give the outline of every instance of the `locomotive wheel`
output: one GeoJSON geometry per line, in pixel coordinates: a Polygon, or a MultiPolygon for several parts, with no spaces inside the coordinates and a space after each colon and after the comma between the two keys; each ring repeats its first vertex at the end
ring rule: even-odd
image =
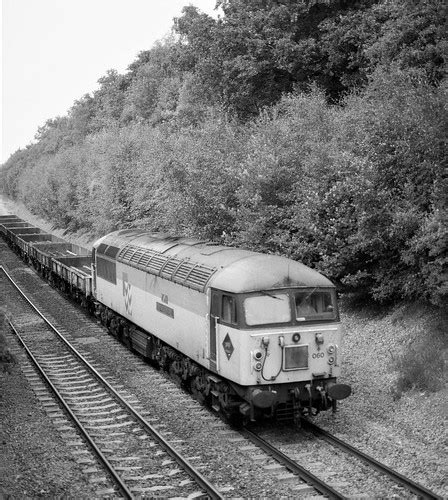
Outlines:
{"type": "Polygon", "coordinates": [[[175,383],[178,387],[181,387],[183,382],[182,377],[182,368],[180,359],[176,359],[170,364],[169,369],[170,376],[175,383]]]}
{"type": "Polygon", "coordinates": [[[153,365],[158,366],[157,355],[157,347],[153,336],[148,337],[147,346],[146,358],[150,360],[150,361],[153,365]]]}
{"type": "Polygon", "coordinates": [[[108,329],[111,335],[115,337],[118,337],[118,333],[119,327],[118,320],[114,317],[112,317],[108,329]]]}
{"type": "Polygon", "coordinates": [[[130,337],[128,336],[124,336],[122,340],[123,344],[124,345],[130,350],[132,351],[133,350],[132,346],[132,342],[130,337]]]}
{"type": "Polygon", "coordinates": [[[156,358],[159,365],[160,369],[166,371],[168,367],[169,358],[167,353],[164,347],[163,346],[158,349],[157,355],[156,353],[156,358]]]}
{"type": "Polygon", "coordinates": [[[203,377],[200,373],[199,375],[193,376],[190,380],[189,388],[194,398],[201,403],[205,402],[206,398],[205,393],[205,382],[203,377]]]}

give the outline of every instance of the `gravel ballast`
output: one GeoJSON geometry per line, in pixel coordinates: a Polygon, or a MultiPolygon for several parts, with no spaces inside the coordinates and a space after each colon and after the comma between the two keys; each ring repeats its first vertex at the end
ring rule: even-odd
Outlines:
{"type": "MultiPolygon", "coordinates": [[[[88,482],[76,461],[76,457],[69,452],[64,441],[55,428],[52,422],[33,392],[19,365],[13,362],[2,365],[0,373],[0,417],[1,425],[0,438],[1,442],[0,463],[0,498],[18,499],[39,497],[46,498],[59,498],[64,497],[79,498],[94,497],[96,488],[88,482]]],[[[4,334],[5,325],[3,321],[0,333],[4,334]]]]}

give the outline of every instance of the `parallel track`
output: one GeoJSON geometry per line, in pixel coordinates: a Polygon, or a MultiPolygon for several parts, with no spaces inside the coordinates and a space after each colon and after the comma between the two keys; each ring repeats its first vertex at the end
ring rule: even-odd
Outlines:
{"type": "MultiPolygon", "coordinates": [[[[400,474],[366,454],[337,438],[303,417],[302,422],[302,428],[309,430],[315,435],[324,439],[332,445],[366,464],[370,467],[383,474],[410,493],[414,494],[419,498],[431,500],[443,500],[440,496],[400,474]]],[[[288,471],[297,476],[320,493],[325,496],[332,499],[343,499],[348,498],[334,489],[334,488],[278,449],[276,446],[268,442],[255,432],[248,429],[240,431],[243,436],[252,442],[266,453],[274,460],[285,467],[288,471]]]]}
{"type": "MultiPolygon", "coordinates": [[[[0,266],[1,273],[20,295],[27,305],[26,319],[22,327],[9,323],[30,358],[60,403],[99,461],[112,479],[118,492],[126,498],[133,498],[133,492],[143,493],[147,490],[151,491],[151,487],[145,489],[145,479],[154,479],[154,470],[167,470],[166,466],[173,462],[180,467],[188,479],[180,482],[181,494],[205,496],[214,499],[222,499],[222,495],[192,466],[188,460],[178,453],[138,411],[129,404],[65,338],[24,294],[4,268],[0,266]],[[104,441],[112,433],[118,435],[132,453],[133,457],[112,457],[122,465],[126,465],[126,460],[132,460],[140,465],[136,467],[116,467],[106,455],[111,453],[104,441]],[[124,477],[125,473],[133,469],[139,469],[140,477],[124,477]],[[148,453],[148,449],[156,445],[162,450],[148,453]],[[173,460],[162,460],[166,453],[173,460]],[[145,438],[151,438],[147,442],[146,448],[142,443],[145,438]],[[124,427],[129,432],[117,432],[124,427]],[[101,404],[106,401],[108,403],[101,409],[101,404]],[[129,481],[134,482],[134,487],[129,486],[129,481]],[[102,415],[106,418],[95,418],[102,415]],[[135,486],[136,480],[140,486],[135,486]]],[[[166,476],[178,475],[179,471],[171,466],[166,476]]],[[[120,451],[114,450],[116,456],[120,451]]]]}
{"type": "Polygon", "coordinates": [[[396,483],[399,484],[414,494],[423,499],[442,500],[442,498],[423,486],[418,484],[387,466],[379,462],[372,457],[368,455],[349,444],[334,436],[307,419],[303,418],[302,423],[303,428],[308,429],[315,435],[324,439],[334,446],[352,455],[383,474],[387,476],[396,483]]]}
{"type": "Polygon", "coordinates": [[[284,466],[289,471],[297,476],[312,487],[321,494],[332,499],[345,499],[346,497],[341,494],[295,461],[283,453],[274,446],[249,429],[241,431],[242,435],[254,443],[276,461],[284,466]]]}

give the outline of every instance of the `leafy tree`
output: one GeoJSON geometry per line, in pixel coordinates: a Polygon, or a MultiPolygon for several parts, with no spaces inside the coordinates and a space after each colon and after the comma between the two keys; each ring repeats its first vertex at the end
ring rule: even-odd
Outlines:
{"type": "Polygon", "coordinates": [[[446,59],[448,54],[447,49],[446,36],[448,24],[448,11],[446,3],[441,0],[425,0],[421,1],[409,0],[396,0],[392,2],[385,2],[372,10],[380,15],[381,29],[377,38],[373,40],[366,52],[372,68],[393,63],[397,64],[401,69],[412,68],[423,70],[428,81],[433,84],[439,83],[446,74],[446,59]]]}
{"type": "Polygon", "coordinates": [[[440,0],[433,1],[395,0],[393,1],[370,2],[361,9],[349,9],[341,15],[328,18],[319,25],[320,36],[319,43],[315,49],[320,56],[326,63],[323,67],[317,63],[316,70],[316,80],[331,91],[333,81],[338,94],[345,90],[363,86],[367,83],[369,76],[378,66],[396,64],[403,69],[409,68],[422,69],[431,83],[435,84],[443,78],[447,53],[446,37],[447,27],[447,11],[445,3],[440,0]]]}
{"type": "Polygon", "coordinates": [[[90,134],[94,131],[93,122],[95,114],[95,102],[92,96],[86,93],[81,99],[77,100],[68,112],[70,134],[72,138],[73,144],[81,142],[90,134]]]}
{"type": "Polygon", "coordinates": [[[326,52],[320,41],[321,34],[320,25],[326,18],[331,19],[345,12],[350,5],[352,9],[367,8],[373,2],[366,2],[360,5],[342,1],[311,2],[226,0],[218,3],[224,13],[224,17],[217,20],[199,12],[193,7],[184,9],[183,17],[176,20],[175,28],[184,47],[184,68],[198,75],[199,79],[209,88],[213,104],[223,105],[227,110],[234,112],[242,119],[253,117],[262,109],[278,101],[284,93],[291,92],[296,85],[303,90],[311,81],[320,82],[330,93],[336,96],[345,88],[338,75],[326,68],[326,52]]]}
{"type": "Polygon", "coordinates": [[[446,149],[446,15],[441,1],[383,0],[365,2],[323,1],[226,0],[220,2],[224,16],[216,20],[188,6],[175,24],[176,35],[139,54],[124,76],[110,70],[99,82],[99,90],[76,101],[67,116],[48,120],[38,131],[35,142],[11,156],[0,171],[1,189],[60,227],[100,234],[121,227],[138,227],[200,237],[287,256],[305,262],[331,277],[343,291],[352,291],[378,301],[424,299],[443,306],[448,297],[448,245],[446,149]]]}
{"type": "Polygon", "coordinates": [[[132,121],[150,121],[153,113],[155,112],[160,95],[164,90],[165,85],[171,79],[180,77],[179,73],[174,66],[176,55],[178,49],[175,42],[170,38],[166,38],[163,43],[159,42],[150,50],[140,53],[136,60],[129,67],[128,80],[129,78],[129,85],[125,92],[124,110],[122,118],[125,122],[132,121]]]}
{"type": "Polygon", "coordinates": [[[93,93],[94,111],[94,116],[92,120],[92,125],[94,132],[117,124],[121,121],[124,106],[125,93],[129,85],[129,78],[125,75],[121,75],[115,70],[109,70],[106,74],[98,80],[100,87],[93,93]]]}
{"type": "Polygon", "coordinates": [[[446,234],[445,218],[446,206],[441,188],[446,185],[445,156],[446,158],[445,133],[448,124],[445,110],[446,94],[443,88],[433,87],[421,71],[403,71],[396,68],[376,70],[364,94],[347,99],[344,133],[349,140],[345,143],[357,157],[364,158],[365,168],[361,171],[363,183],[361,192],[354,190],[357,216],[356,230],[348,238],[349,252],[345,255],[336,251],[325,264],[327,271],[338,260],[341,281],[364,290],[378,300],[411,299],[426,297],[435,302],[441,302],[443,287],[440,282],[446,274],[446,255],[440,247],[428,250],[428,242],[433,240],[435,227],[442,242],[446,234]],[[440,272],[437,284],[430,281],[436,276],[432,269],[440,272]],[[429,293],[430,289],[438,289],[438,293],[429,293]]]}

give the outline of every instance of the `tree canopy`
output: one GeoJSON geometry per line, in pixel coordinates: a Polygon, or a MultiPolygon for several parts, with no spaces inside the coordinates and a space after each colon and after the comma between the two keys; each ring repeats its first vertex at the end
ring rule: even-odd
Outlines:
{"type": "Polygon", "coordinates": [[[438,0],[384,0],[356,2],[340,0],[219,0],[221,15],[215,19],[188,5],[174,22],[172,35],[139,54],[123,76],[112,70],[100,78],[98,90],[75,101],[67,116],[50,119],[37,131],[36,142],[10,156],[0,172],[4,192],[54,223],[71,231],[91,231],[97,235],[121,227],[140,227],[205,238],[301,260],[332,278],[342,291],[383,302],[398,300],[426,300],[440,305],[446,303],[448,295],[448,174],[446,161],[447,101],[447,19],[445,2],[438,0]]]}

